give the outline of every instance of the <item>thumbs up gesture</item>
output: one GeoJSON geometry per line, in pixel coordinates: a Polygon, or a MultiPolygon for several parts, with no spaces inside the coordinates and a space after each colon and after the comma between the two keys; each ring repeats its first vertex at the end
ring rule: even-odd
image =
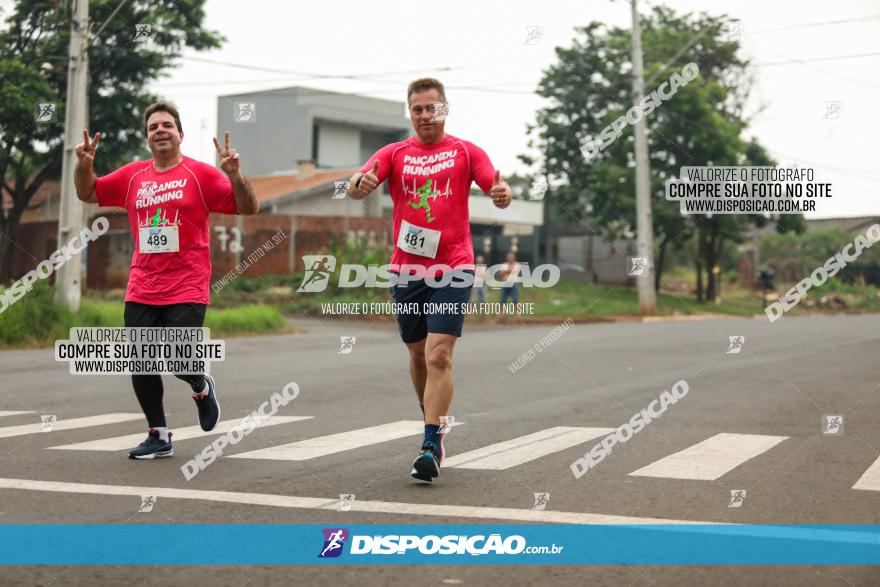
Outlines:
{"type": "Polygon", "coordinates": [[[510,205],[512,198],[512,193],[510,188],[501,176],[501,171],[496,169],[493,184],[489,192],[489,195],[493,200],[494,205],[500,209],[504,209],[510,205]]]}
{"type": "Polygon", "coordinates": [[[360,177],[357,188],[364,196],[370,193],[378,186],[379,182],[378,176],[379,172],[379,160],[374,160],[371,171],[368,172],[360,177]]]}

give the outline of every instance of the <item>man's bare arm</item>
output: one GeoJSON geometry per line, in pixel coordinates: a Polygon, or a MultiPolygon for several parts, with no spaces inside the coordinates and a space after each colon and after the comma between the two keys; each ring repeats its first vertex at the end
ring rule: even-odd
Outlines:
{"type": "Polygon", "coordinates": [[[229,177],[233,189],[233,193],[236,203],[238,213],[244,215],[252,215],[257,213],[259,209],[259,205],[254,188],[241,171],[229,177]]]}
{"type": "Polygon", "coordinates": [[[239,155],[235,149],[230,147],[230,132],[225,130],[223,146],[215,136],[213,141],[220,159],[220,169],[225,172],[231,183],[238,214],[245,215],[252,215],[258,213],[259,207],[255,191],[250,183],[241,171],[239,155]]]}
{"type": "Polygon", "coordinates": [[[93,169],[93,163],[95,158],[97,145],[100,141],[100,133],[96,133],[94,139],[90,139],[88,135],[88,131],[84,129],[83,134],[84,142],[76,146],[75,151],[77,159],[74,174],[75,187],[78,199],[87,203],[97,203],[96,186],[97,177],[93,169]]]}

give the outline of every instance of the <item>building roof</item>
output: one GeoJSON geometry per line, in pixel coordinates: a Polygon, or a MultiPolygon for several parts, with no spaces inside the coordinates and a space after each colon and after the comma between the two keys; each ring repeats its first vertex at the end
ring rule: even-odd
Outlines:
{"type": "Polygon", "coordinates": [[[291,174],[255,177],[248,177],[256,193],[258,201],[261,203],[274,200],[293,193],[305,191],[329,183],[347,179],[359,169],[336,169],[334,170],[317,170],[315,175],[307,179],[298,179],[297,174],[291,174]]]}

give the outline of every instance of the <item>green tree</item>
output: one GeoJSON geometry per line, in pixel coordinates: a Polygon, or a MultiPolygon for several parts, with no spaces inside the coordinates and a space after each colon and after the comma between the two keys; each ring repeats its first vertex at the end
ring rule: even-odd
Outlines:
{"type": "MultiPolygon", "coordinates": [[[[647,94],[691,61],[699,66],[699,77],[677,89],[676,93],[646,117],[649,141],[655,260],[655,288],[659,289],[666,249],[682,247],[696,233],[698,246],[697,268],[705,268],[707,276],[706,298],[715,296],[715,277],[712,270],[726,241],[738,241],[749,224],[764,222],[763,217],[748,216],[682,217],[677,204],[665,200],[665,180],[678,177],[681,166],[770,164],[768,156],[756,141],[748,142],[741,136],[746,126],[742,111],[751,81],[746,62],[737,57],[738,42],[726,40],[728,17],[680,15],[661,5],[641,18],[647,94]]],[[[579,29],[571,47],[557,47],[558,62],[547,69],[537,91],[550,103],[538,112],[530,144],[540,154],[545,172],[568,187],[553,190],[553,201],[558,208],[584,216],[589,212],[605,238],[614,239],[635,227],[635,170],[632,127],[628,125],[614,142],[594,156],[585,156],[585,144],[633,106],[630,30],[593,22],[579,29]]],[[[699,300],[704,298],[701,270],[697,285],[699,300]]]]}
{"type": "MultiPolygon", "coordinates": [[[[817,268],[823,266],[828,259],[836,255],[860,233],[865,231],[846,231],[838,226],[825,229],[808,231],[802,235],[790,233],[764,235],[759,242],[760,257],[764,265],[774,267],[777,280],[776,287],[781,290],[787,289],[787,284],[792,284],[808,276],[817,268]]],[[[845,265],[833,279],[846,283],[854,283],[862,280],[873,285],[880,285],[880,248],[875,245],[862,251],[856,259],[850,261],[843,257],[845,265]]]]}
{"type": "MultiPolygon", "coordinates": [[[[10,280],[15,246],[12,235],[33,197],[46,181],[60,179],[63,146],[64,98],[66,94],[68,51],[70,32],[70,3],[53,0],[18,0],[11,8],[0,29],[0,139],[0,196],[9,198],[12,206],[0,208],[0,281],[10,280]],[[35,123],[35,107],[38,102],[55,102],[58,122],[50,124],[35,123]]],[[[89,78],[90,129],[102,131],[101,166],[107,171],[144,153],[142,111],[157,98],[145,89],[150,83],[175,63],[184,47],[201,50],[219,47],[223,39],[218,33],[204,29],[204,0],[130,0],[111,18],[120,0],[92,0],[90,7],[89,78]],[[147,40],[136,40],[136,25],[150,25],[147,40]],[[96,39],[95,34],[106,23],[106,27],[96,39]]]]}

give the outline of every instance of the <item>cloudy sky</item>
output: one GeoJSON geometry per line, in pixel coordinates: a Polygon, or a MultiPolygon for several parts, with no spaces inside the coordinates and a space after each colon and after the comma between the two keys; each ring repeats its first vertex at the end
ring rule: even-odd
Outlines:
{"type": "MultiPolygon", "coordinates": [[[[424,74],[439,77],[446,85],[451,108],[446,131],[481,145],[503,172],[522,171],[516,155],[527,152],[526,128],[544,101],[533,92],[545,68],[555,61],[554,46],[570,46],[575,28],[593,20],[629,27],[629,4],[622,1],[594,0],[540,2],[458,1],[415,4],[403,1],[369,3],[332,0],[304,4],[291,2],[208,0],[207,27],[221,31],[228,40],[222,50],[206,53],[188,53],[179,68],[153,86],[155,91],[179,104],[187,133],[184,150],[194,158],[212,158],[211,137],[216,130],[216,96],[296,85],[404,101],[407,82],[424,74]],[[541,26],[543,33],[537,43],[526,43],[528,27],[541,26]]],[[[782,164],[815,168],[832,182],[832,199],[820,202],[814,217],[880,214],[880,170],[876,164],[880,153],[880,123],[872,106],[880,96],[880,5],[874,0],[838,0],[833,3],[671,0],[663,3],[681,12],[722,10],[743,23],[743,53],[756,64],[757,83],[750,104],[750,130],[782,164]],[[838,114],[828,114],[827,102],[841,102],[838,114]]],[[[640,2],[641,11],[649,10],[648,2],[640,2]]]]}

